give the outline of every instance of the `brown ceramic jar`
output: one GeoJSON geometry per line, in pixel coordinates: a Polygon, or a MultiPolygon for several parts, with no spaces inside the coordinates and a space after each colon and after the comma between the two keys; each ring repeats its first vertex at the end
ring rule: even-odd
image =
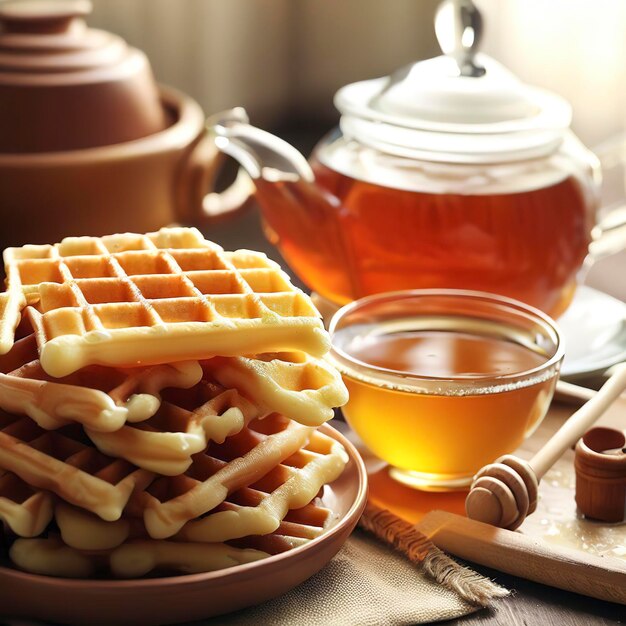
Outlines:
{"type": "MultiPolygon", "coordinates": [[[[99,235],[123,231],[151,231],[174,221],[195,222],[223,202],[221,195],[205,193],[212,187],[219,159],[213,140],[207,136],[203,111],[190,97],[156,84],[146,55],[110,33],[88,28],[84,20],[92,6],[85,0],[26,0],[0,4],[0,246],[53,242],[70,235],[99,235]]],[[[238,187],[225,197],[239,206],[249,194],[249,182],[240,176],[238,187]]]]}
{"type": "Polygon", "coordinates": [[[88,28],[82,18],[90,12],[90,4],[82,0],[68,2],[12,2],[0,6],[0,17],[4,30],[0,35],[0,99],[2,110],[0,117],[0,151],[4,153],[26,153],[81,149],[135,140],[163,130],[167,122],[148,60],[141,51],[127,46],[118,36],[88,28]]]}
{"type": "Polygon", "coordinates": [[[623,432],[612,428],[596,427],[588,431],[577,444],[575,454],[576,484],[576,503],[583,514],[588,517],[607,522],[621,522],[625,519],[626,509],[626,438],[623,432]]]}

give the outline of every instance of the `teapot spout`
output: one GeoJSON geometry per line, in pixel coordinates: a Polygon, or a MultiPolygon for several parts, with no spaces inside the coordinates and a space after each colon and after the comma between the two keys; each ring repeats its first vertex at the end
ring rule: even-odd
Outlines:
{"type": "Polygon", "coordinates": [[[214,137],[215,143],[219,150],[232,157],[242,166],[253,180],[264,179],[270,182],[296,182],[302,180],[312,183],[316,178],[305,157],[295,148],[285,141],[269,133],[251,125],[246,111],[241,106],[211,116],[207,121],[207,128],[214,137]]]}

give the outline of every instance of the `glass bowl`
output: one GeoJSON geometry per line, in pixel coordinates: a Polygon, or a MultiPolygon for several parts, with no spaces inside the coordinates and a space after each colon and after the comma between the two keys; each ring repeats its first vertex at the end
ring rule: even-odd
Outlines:
{"type": "Polygon", "coordinates": [[[396,479],[415,488],[437,491],[465,489],[480,468],[503,454],[513,452],[544,418],[552,398],[563,355],[557,324],[539,310],[511,299],[486,293],[460,290],[407,290],[369,296],[346,305],[333,316],[329,328],[332,344],[329,358],[341,372],[350,393],[350,399],[343,412],[348,422],[371,451],[391,466],[390,473],[396,479]]]}

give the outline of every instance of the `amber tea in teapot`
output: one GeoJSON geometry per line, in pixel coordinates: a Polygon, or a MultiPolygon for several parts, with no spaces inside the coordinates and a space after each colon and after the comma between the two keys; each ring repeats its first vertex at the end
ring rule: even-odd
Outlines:
{"type": "Polygon", "coordinates": [[[334,102],[341,113],[339,129],[322,140],[308,161],[287,143],[250,125],[241,109],[223,114],[214,126],[217,146],[238,160],[254,180],[268,238],[276,244],[291,267],[309,287],[338,305],[374,293],[411,288],[456,288],[480,290],[512,297],[558,317],[573,298],[579,273],[587,257],[599,196],[598,159],[570,132],[571,106],[557,94],[524,84],[494,59],[476,52],[480,33],[469,31],[478,23],[456,13],[457,3],[446,2],[437,17],[436,29],[444,55],[405,67],[390,76],[346,85],[337,92],[334,102]]]}
{"type": "Polygon", "coordinates": [[[572,174],[545,186],[512,192],[500,191],[492,194],[419,192],[382,186],[342,174],[321,163],[319,157],[312,162],[317,185],[340,203],[320,202],[318,194],[306,193],[306,182],[283,183],[286,192],[298,198],[298,208],[286,207],[275,199],[265,203],[261,192],[265,227],[270,240],[278,245],[290,266],[321,296],[340,304],[374,293],[411,288],[461,288],[479,290],[506,295],[539,307],[555,317],[567,307],[575,291],[577,273],[587,253],[592,219],[584,184],[572,174]]]}

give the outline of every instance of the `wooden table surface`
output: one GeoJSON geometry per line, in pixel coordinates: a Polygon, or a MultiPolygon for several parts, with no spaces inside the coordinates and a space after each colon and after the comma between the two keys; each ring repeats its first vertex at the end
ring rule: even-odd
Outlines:
{"type": "MultiPolygon", "coordinates": [[[[560,626],[591,626],[626,622],[626,607],[620,605],[604,602],[534,583],[471,564],[473,568],[515,592],[511,597],[497,602],[493,609],[482,610],[472,615],[447,622],[461,626],[517,626],[551,625],[560,626]]],[[[209,226],[202,229],[208,237],[228,249],[235,249],[244,247],[263,251],[282,264],[286,271],[290,271],[277,251],[267,242],[262,234],[258,212],[255,206],[251,206],[242,213],[228,221],[209,226]]]]}

